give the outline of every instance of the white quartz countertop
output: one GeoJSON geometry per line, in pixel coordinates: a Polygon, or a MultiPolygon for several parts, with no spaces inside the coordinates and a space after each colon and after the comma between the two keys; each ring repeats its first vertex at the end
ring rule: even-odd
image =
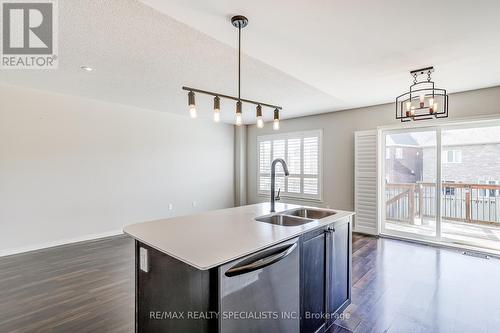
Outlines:
{"type": "MultiPolygon", "coordinates": [[[[333,209],[337,214],[299,226],[282,226],[256,221],[254,218],[269,214],[269,202],[245,206],[207,212],[199,214],[183,216],[140,223],[126,226],[123,231],[135,239],[200,270],[206,270],[220,265],[300,235],[304,233],[345,218],[354,215],[354,212],[344,211],[333,209]]],[[[301,207],[296,205],[276,203],[276,212],[301,207]]]]}

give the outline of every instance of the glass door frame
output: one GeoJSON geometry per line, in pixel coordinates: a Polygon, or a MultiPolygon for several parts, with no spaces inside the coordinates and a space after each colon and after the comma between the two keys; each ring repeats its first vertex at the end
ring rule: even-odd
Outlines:
{"type": "Polygon", "coordinates": [[[380,189],[379,194],[378,206],[379,214],[379,233],[383,235],[393,236],[418,240],[433,242],[441,242],[441,206],[440,202],[441,198],[441,148],[441,126],[421,126],[417,127],[407,127],[395,129],[380,130],[379,141],[379,165],[378,180],[380,189]],[[386,222],[385,191],[386,191],[385,177],[386,157],[386,137],[392,134],[411,133],[420,132],[434,132],[436,136],[436,194],[435,203],[436,207],[435,236],[431,236],[423,235],[390,229],[389,231],[385,226],[386,222]]]}
{"type": "Polygon", "coordinates": [[[495,126],[500,126],[500,119],[497,115],[492,117],[486,117],[457,120],[449,120],[443,123],[434,122],[430,124],[420,124],[404,125],[396,127],[392,126],[383,126],[378,128],[378,161],[377,165],[378,185],[378,201],[377,205],[378,213],[378,232],[382,235],[391,236],[413,240],[439,244],[461,248],[471,248],[481,252],[497,254],[500,254],[498,251],[487,247],[478,247],[478,245],[470,242],[464,241],[457,242],[442,236],[442,211],[441,207],[442,191],[442,132],[448,130],[495,126]],[[436,235],[435,237],[391,230],[388,231],[385,227],[386,210],[384,201],[385,195],[385,139],[387,134],[415,132],[421,131],[436,131],[436,220],[436,235]]]}

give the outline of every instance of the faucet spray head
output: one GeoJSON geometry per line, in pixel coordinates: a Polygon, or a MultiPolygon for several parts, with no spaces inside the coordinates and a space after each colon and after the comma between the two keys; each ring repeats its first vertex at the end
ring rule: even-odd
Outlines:
{"type": "Polygon", "coordinates": [[[289,176],[289,172],[288,167],[286,163],[282,163],[285,175],[285,176],[289,176]]]}

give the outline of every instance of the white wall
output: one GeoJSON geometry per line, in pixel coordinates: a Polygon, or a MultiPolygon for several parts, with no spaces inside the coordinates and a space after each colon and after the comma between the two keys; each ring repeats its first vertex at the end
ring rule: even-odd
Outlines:
{"type": "MultiPolygon", "coordinates": [[[[323,185],[324,190],[322,203],[308,203],[312,205],[328,206],[333,208],[350,210],[354,209],[354,131],[373,129],[382,125],[401,124],[395,118],[395,107],[393,103],[375,106],[304,117],[280,121],[281,132],[288,132],[318,129],[323,129],[323,185]]],[[[500,87],[495,87],[450,95],[449,118],[452,119],[473,116],[500,114],[500,87]]],[[[258,135],[273,134],[272,123],[266,123],[265,129],[259,129],[254,126],[248,127],[247,132],[247,193],[248,203],[262,202],[268,199],[257,194],[257,173],[256,144],[258,135]]],[[[301,203],[295,199],[288,202],[301,203]]]]}
{"type": "Polygon", "coordinates": [[[235,206],[241,206],[245,205],[247,201],[246,194],[246,131],[246,126],[234,126],[235,130],[234,135],[234,141],[235,173],[235,193],[234,202],[235,206]]]}
{"type": "Polygon", "coordinates": [[[16,87],[0,85],[0,255],[34,249],[62,243],[118,233],[127,224],[212,209],[232,207],[234,194],[233,177],[234,167],[233,126],[160,112],[16,87]],[[168,203],[173,203],[173,211],[168,210],[168,203]],[[191,206],[196,200],[196,207],[191,206]]]}

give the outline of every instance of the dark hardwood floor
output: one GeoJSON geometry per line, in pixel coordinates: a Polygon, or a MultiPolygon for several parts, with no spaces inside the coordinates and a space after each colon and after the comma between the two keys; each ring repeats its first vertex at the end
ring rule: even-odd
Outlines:
{"type": "MultiPolygon", "coordinates": [[[[437,248],[393,240],[353,235],[353,302],[346,311],[347,318],[338,320],[328,333],[363,332],[393,332],[397,333],[416,332],[500,332],[500,260],[492,259],[488,260],[465,256],[458,251],[437,248]]],[[[66,246],[24,254],[0,258],[0,333],[43,332],[133,332],[134,295],[133,254],[133,241],[125,236],[66,246]]]]}
{"type": "Polygon", "coordinates": [[[353,301],[345,313],[350,319],[337,320],[335,324],[354,332],[393,332],[397,333],[416,332],[430,332],[451,333],[466,332],[477,333],[482,332],[495,333],[500,332],[500,260],[492,258],[488,260],[464,255],[458,250],[439,248],[395,240],[353,235],[353,301]]]}
{"type": "Polygon", "coordinates": [[[121,236],[102,240],[58,247],[40,251],[0,258],[0,333],[65,332],[69,333],[84,332],[134,332],[134,243],[129,237],[121,236]]]}

